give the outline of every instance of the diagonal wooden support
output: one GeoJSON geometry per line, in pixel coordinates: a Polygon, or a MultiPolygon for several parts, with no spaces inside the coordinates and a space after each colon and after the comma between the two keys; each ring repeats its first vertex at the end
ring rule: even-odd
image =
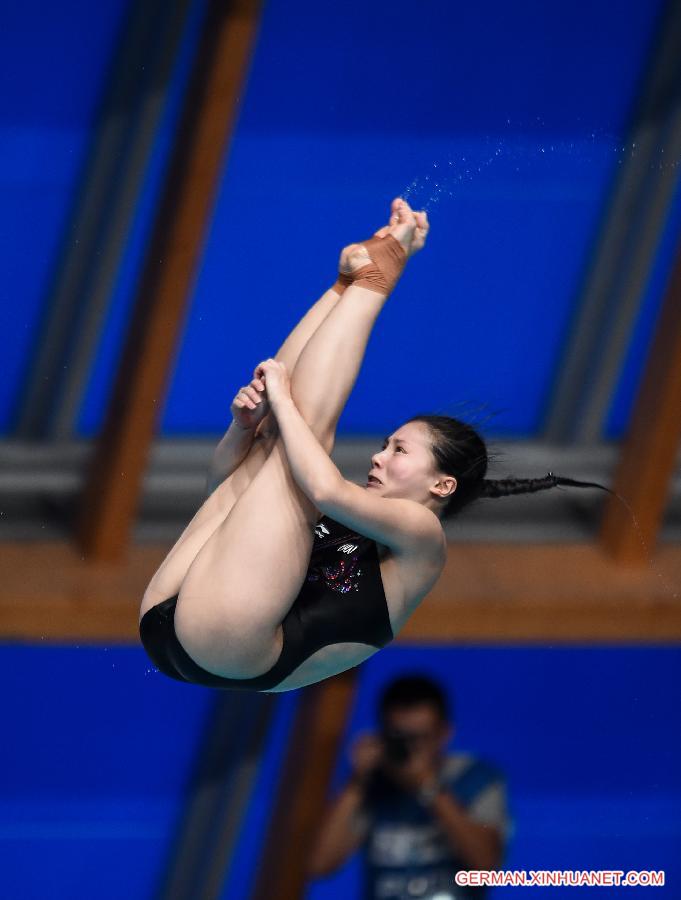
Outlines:
{"type": "MultiPolygon", "coordinates": [[[[652,553],[660,529],[681,438],[681,247],[680,243],[673,272],[669,282],[626,440],[623,447],[613,486],[629,502],[640,525],[644,541],[652,553]]],[[[625,506],[615,497],[609,496],[606,502],[600,535],[601,544],[607,553],[623,564],[643,564],[647,559],[647,552],[625,506]]]]}
{"type": "Polygon", "coordinates": [[[79,545],[89,557],[100,560],[118,560],[125,552],[138,503],[147,457],[163,402],[187,303],[200,254],[255,39],[262,0],[210,0],[174,148],[106,420],[96,445],[83,495],[77,530],[79,545]]]}
{"type": "Polygon", "coordinates": [[[299,900],[303,897],[307,878],[306,869],[307,854],[315,830],[325,809],[326,796],[355,693],[358,670],[352,669],[339,675],[303,689],[275,802],[274,809],[261,855],[261,866],[251,900],[299,900]]]}

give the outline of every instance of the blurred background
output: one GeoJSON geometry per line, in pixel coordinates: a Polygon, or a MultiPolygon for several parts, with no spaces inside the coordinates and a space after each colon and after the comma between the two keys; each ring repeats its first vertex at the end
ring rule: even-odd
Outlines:
{"type": "MultiPolygon", "coordinates": [[[[348,749],[358,732],[376,727],[375,708],[382,687],[404,670],[420,670],[457,695],[456,747],[493,759],[506,773],[513,827],[503,864],[506,869],[665,869],[667,881],[653,896],[681,897],[681,597],[681,188],[681,8],[671,0],[487,3],[372,1],[359,7],[294,0],[66,0],[7,6],[0,38],[0,138],[3,377],[0,383],[0,662],[5,712],[0,757],[0,896],[16,898],[360,898],[361,853],[330,877],[310,879],[304,868],[305,850],[330,798],[348,775],[348,749]],[[382,312],[340,427],[333,458],[348,479],[362,481],[382,437],[418,411],[452,415],[473,423],[488,440],[494,460],[489,477],[541,477],[548,471],[615,487],[633,511],[602,491],[562,489],[481,502],[447,525],[449,557],[444,576],[395,642],[357,669],[318,685],[278,695],[226,693],[170,681],[152,666],[137,638],[138,607],[149,579],[203,499],[212,451],[229,424],[232,397],[334,279],[340,248],[382,224],[396,195],[429,212],[432,235],[382,312]]],[[[503,887],[489,896],[529,893],[503,887]]]]}

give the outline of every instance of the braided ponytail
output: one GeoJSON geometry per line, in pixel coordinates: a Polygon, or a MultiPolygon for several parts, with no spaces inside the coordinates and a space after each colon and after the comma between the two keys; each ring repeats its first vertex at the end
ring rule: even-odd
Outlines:
{"type": "Polygon", "coordinates": [[[524,479],[511,478],[495,480],[483,479],[480,491],[478,496],[494,498],[523,493],[531,493],[559,486],[594,487],[613,493],[610,489],[596,483],[579,481],[559,476],[549,472],[544,478],[524,479]]]}
{"type": "Polygon", "coordinates": [[[560,486],[593,487],[613,493],[610,489],[597,483],[578,481],[549,472],[545,477],[530,479],[511,478],[501,479],[486,479],[488,456],[486,444],[480,435],[468,424],[450,417],[426,414],[418,414],[407,421],[421,421],[428,426],[432,437],[432,450],[438,470],[457,478],[457,488],[449,497],[442,513],[443,520],[449,518],[479,498],[495,498],[523,493],[531,493],[560,486]]]}
{"type": "MultiPolygon", "coordinates": [[[[420,413],[407,421],[422,421],[428,428],[431,435],[431,448],[437,468],[441,473],[453,476],[457,479],[456,489],[447,499],[440,516],[446,520],[477,499],[485,497],[494,498],[523,493],[531,493],[560,486],[601,489],[616,497],[627,509],[638,532],[639,539],[647,554],[649,561],[653,562],[637,519],[629,503],[617,492],[598,483],[575,480],[549,472],[545,477],[530,479],[509,478],[503,479],[486,479],[488,456],[486,444],[480,436],[470,425],[450,417],[420,413]]],[[[679,592],[674,590],[656,569],[667,590],[675,600],[679,598],[679,592]]]]}

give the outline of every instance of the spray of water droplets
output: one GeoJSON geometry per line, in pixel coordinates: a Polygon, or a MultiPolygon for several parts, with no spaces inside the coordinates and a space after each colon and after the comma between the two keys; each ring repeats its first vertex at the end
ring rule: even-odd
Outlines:
{"type": "Polygon", "coordinates": [[[501,155],[503,148],[501,140],[497,142],[491,153],[488,148],[481,154],[451,156],[443,163],[436,161],[432,164],[433,171],[416,177],[403,191],[400,195],[413,206],[428,211],[446,197],[454,197],[456,189],[463,183],[473,181],[501,155]]]}
{"type": "MultiPolygon", "coordinates": [[[[545,123],[539,116],[529,130],[517,123],[514,136],[486,137],[482,143],[471,144],[464,150],[432,163],[431,170],[414,178],[405,188],[400,195],[414,207],[429,212],[444,199],[453,198],[468,184],[488,174],[491,164],[504,165],[504,177],[512,179],[530,172],[537,174],[555,169],[554,175],[564,172],[568,178],[578,178],[581,172],[587,173],[595,163],[605,168],[610,165],[614,153],[618,167],[632,161],[648,170],[667,171],[678,169],[681,159],[663,148],[643,147],[635,140],[624,143],[611,132],[594,130],[582,138],[570,140],[554,139],[542,140],[541,129],[545,123]]],[[[675,600],[679,599],[679,592],[665,578],[655,564],[635,514],[626,500],[621,495],[615,494],[631,514],[637,534],[652,568],[667,592],[675,600]]],[[[511,120],[507,118],[506,126],[511,128],[511,120]]]]}
{"type": "MultiPolygon", "coordinates": [[[[505,178],[510,180],[531,172],[537,174],[545,173],[572,179],[590,175],[594,164],[607,167],[614,154],[618,167],[630,160],[642,159],[640,144],[635,140],[624,143],[611,132],[594,130],[583,137],[570,140],[542,137],[543,120],[539,116],[528,131],[520,123],[516,123],[513,134],[486,137],[481,141],[471,142],[464,148],[432,163],[430,169],[418,175],[400,193],[414,208],[423,209],[429,212],[443,200],[454,198],[469,184],[488,175],[491,166],[502,170],[505,178]]],[[[661,147],[659,152],[647,150],[644,166],[648,169],[661,171],[679,168],[681,160],[661,147]]],[[[506,123],[507,130],[513,127],[510,118],[506,123]]]]}

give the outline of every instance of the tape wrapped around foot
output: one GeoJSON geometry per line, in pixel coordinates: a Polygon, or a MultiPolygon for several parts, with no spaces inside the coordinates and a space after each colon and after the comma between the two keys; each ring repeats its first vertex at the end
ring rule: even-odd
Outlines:
{"type": "Polygon", "coordinates": [[[336,281],[331,289],[340,295],[342,295],[345,289],[353,283],[352,277],[339,272],[336,281]]]}
{"type": "Polygon", "coordinates": [[[390,294],[394,288],[406,264],[407,256],[405,249],[391,234],[383,237],[373,237],[368,240],[361,242],[368,252],[372,261],[351,275],[353,284],[386,295],[390,294]]]}

